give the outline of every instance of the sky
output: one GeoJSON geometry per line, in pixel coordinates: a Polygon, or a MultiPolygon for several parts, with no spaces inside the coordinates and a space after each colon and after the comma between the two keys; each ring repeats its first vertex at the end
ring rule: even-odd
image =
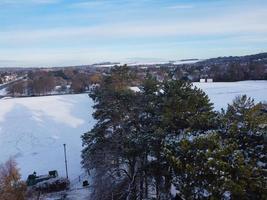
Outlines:
{"type": "Polygon", "coordinates": [[[129,62],[140,61],[163,61],[196,58],[202,59],[221,56],[244,55],[258,53],[267,51],[267,0],[261,0],[0,0],[0,67],[20,67],[24,66],[35,67],[63,66],[89,64],[98,62],[113,61],[129,62]]]}

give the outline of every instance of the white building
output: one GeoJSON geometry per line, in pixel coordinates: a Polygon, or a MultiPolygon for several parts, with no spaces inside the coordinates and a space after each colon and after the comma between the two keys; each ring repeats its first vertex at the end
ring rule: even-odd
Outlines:
{"type": "Polygon", "coordinates": [[[211,83],[209,82],[213,82],[213,79],[212,78],[208,78],[207,80],[206,78],[206,82],[211,83]]]}
{"type": "Polygon", "coordinates": [[[209,83],[213,82],[213,79],[211,78],[201,78],[200,81],[200,83],[209,83]]]}

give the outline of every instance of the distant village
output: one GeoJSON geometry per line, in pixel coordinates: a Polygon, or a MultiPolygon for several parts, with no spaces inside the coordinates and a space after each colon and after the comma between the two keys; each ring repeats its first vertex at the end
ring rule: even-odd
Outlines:
{"type": "MultiPolygon", "coordinates": [[[[254,55],[238,57],[222,57],[204,60],[191,59],[187,60],[158,63],[145,63],[141,64],[135,63],[126,65],[135,74],[135,78],[131,84],[133,86],[138,86],[143,79],[149,74],[156,78],[160,82],[170,79],[182,80],[186,81],[207,83],[216,82],[226,82],[248,80],[267,80],[267,53],[262,53],[254,55]]],[[[117,65],[124,65],[119,63],[104,62],[91,65],[65,67],[33,68],[0,68],[0,89],[5,91],[0,92],[0,96],[11,96],[15,97],[32,96],[52,95],[59,94],[70,94],[83,93],[88,91],[92,85],[100,83],[102,76],[109,72],[111,67],[117,65]]]]}

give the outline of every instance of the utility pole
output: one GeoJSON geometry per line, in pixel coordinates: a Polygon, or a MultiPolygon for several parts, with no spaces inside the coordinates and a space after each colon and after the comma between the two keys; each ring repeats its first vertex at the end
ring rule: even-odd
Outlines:
{"type": "Polygon", "coordinates": [[[68,178],[68,170],[67,163],[66,150],[66,144],[63,144],[64,148],[64,152],[65,162],[66,176],[67,180],[68,178]]]}

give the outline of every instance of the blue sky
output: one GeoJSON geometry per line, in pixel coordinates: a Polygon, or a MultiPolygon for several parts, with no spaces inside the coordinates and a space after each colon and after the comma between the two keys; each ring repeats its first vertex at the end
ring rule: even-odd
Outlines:
{"type": "Polygon", "coordinates": [[[126,61],[147,60],[151,61],[166,60],[174,60],[188,58],[207,58],[219,56],[252,54],[267,51],[267,0],[262,0],[0,0],[0,66],[4,67],[19,66],[57,66],[86,64],[105,61],[126,61]]]}

